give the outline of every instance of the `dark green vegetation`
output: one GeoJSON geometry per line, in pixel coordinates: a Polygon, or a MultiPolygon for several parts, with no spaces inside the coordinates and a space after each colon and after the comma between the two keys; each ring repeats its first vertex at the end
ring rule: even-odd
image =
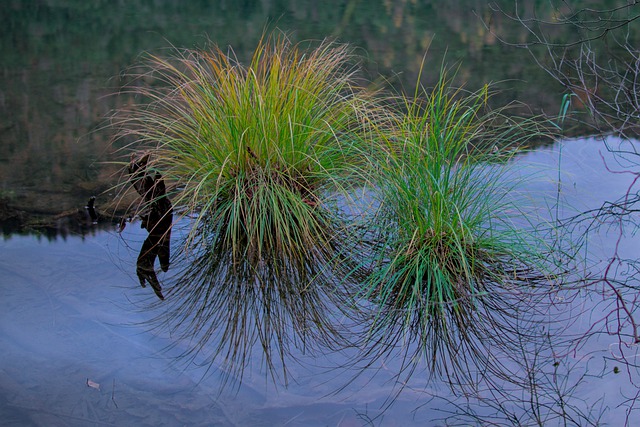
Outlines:
{"type": "MultiPolygon", "coordinates": [[[[242,63],[248,63],[266,25],[291,30],[291,40],[304,40],[334,36],[361,50],[366,74],[373,76],[383,75],[395,85],[413,86],[425,49],[438,62],[446,52],[449,61],[463,60],[458,77],[474,89],[488,82],[507,81],[494,99],[503,105],[514,99],[525,101],[537,111],[553,112],[560,96],[558,88],[528,60],[527,52],[514,48],[505,48],[477,17],[491,18],[491,11],[481,2],[418,2],[376,3],[336,0],[319,4],[310,1],[184,2],[173,0],[153,1],[99,1],[91,2],[60,0],[46,1],[11,1],[0,12],[0,66],[4,73],[0,83],[0,123],[1,201],[13,209],[33,215],[53,215],[83,206],[91,195],[97,195],[97,206],[110,212],[113,195],[108,190],[117,179],[117,171],[109,162],[115,157],[105,148],[113,135],[104,129],[104,117],[132,100],[123,96],[110,96],[126,83],[127,69],[144,50],[161,55],[167,45],[190,48],[204,46],[211,40],[223,48],[231,44],[242,63]]],[[[521,40],[527,32],[497,16],[491,23],[492,31],[521,40]]],[[[553,12],[545,5],[538,16],[549,16],[553,12]]],[[[436,76],[423,76],[433,85],[436,76]]],[[[499,2],[507,10],[512,2],[499,2]]],[[[24,225],[23,215],[16,218],[24,225]]]]}

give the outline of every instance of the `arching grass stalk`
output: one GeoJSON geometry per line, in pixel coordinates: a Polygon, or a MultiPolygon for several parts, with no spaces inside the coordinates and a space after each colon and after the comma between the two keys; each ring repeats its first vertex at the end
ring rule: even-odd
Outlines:
{"type": "Polygon", "coordinates": [[[358,182],[365,128],[371,101],[367,92],[355,86],[355,68],[349,47],[324,41],[314,48],[294,45],[283,35],[272,35],[262,39],[247,67],[216,47],[203,51],[183,51],[171,59],[150,56],[150,72],[145,77],[154,79],[153,87],[135,89],[152,102],[133,110],[121,124],[150,153],[153,164],[176,189],[170,196],[176,208],[192,218],[193,224],[181,252],[185,262],[166,301],[171,305],[169,322],[176,336],[197,340],[194,351],[205,350],[213,336],[220,339],[210,352],[212,359],[221,358],[231,372],[240,374],[255,342],[259,340],[271,372],[278,355],[283,363],[291,348],[309,344],[305,337],[312,336],[322,345],[340,340],[327,302],[339,296],[335,279],[352,269],[349,263],[350,232],[334,202],[336,194],[347,194],[346,188],[358,182]]]}
{"type": "Polygon", "coordinates": [[[423,360],[432,375],[446,380],[454,387],[474,387],[483,378],[516,379],[501,363],[502,355],[518,350],[514,334],[525,334],[527,322],[534,320],[534,287],[545,286],[554,267],[541,238],[529,233],[526,207],[519,205],[516,182],[501,163],[530,139],[540,137],[545,127],[535,119],[511,119],[507,122],[500,111],[488,111],[489,86],[471,94],[453,87],[445,69],[433,90],[420,89],[412,100],[404,96],[391,131],[379,132],[382,141],[374,168],[375,195],[380,208],[371,219],[375,244],[366,252],[364,264],[368,263],[371,273],[362,285],[360,297],[374,309],[373,323],[368,336],[368,357],[401,356],[400,374],[408,377],[423,360]]]}

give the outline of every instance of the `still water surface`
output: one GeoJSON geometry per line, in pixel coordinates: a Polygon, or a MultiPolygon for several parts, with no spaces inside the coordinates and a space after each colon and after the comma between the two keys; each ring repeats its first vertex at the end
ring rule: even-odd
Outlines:
{"type": "MultiPolygon", "coordinates": [[[[275,388],[265,376],[258,357],[249,362],[248,372],[237,392],[227,389],[219,393],[221,385],[215,371],[203,378],[204,369],[174,363],[176,353],[164,349],[171,341],[167,334],[150,332],[145,323],[155,312],[145,308],[156,299],[151,290],[140,288],[135,275],[135,259],[146,234],[131,223],[121,235],[114,230],[100,232],[90,237],[69,236],[52,240],[15,235],[0,242],[0,296],[3,308],[0,314],[0,347],[3,353],[0,368],[0,417],[5,425],[79,426],[84,425],[300,425],[332,425],[349,426],[362,425],[378,416],[373,425],[436,425],[443,414],[437,410],[452,410],[449,404],[433,396],[449,397],[444,386],[426,382],[424,373],[417,372],[395,404],[385,411],[381,409],[394,388],[389,379],[393,365],[375,367],[341,392],[333,394],[345,380],[328,368],[347,361],[338,355],[312,360],[301,356],[304,363],[291,366],[291,386],[275,388]]],[[[608,173],[600,153],[613,169],[615,160],[597,139],[576,139],[539,149],[517,159],[517,165],[529,173],[536,172],[536,180],[531,183],[531,194],[541,202],[557,191],[558,163],[561,167],[563,215],[581,212],[624,194],[633,176],[608,173]]],[[[583,371],[588,360],[595,376],[586,380],[571,394],[575,404],[589,409],[603,398],[605,408],[603,420],[617,426],[624,422],[624,408],[615,408],[621,401],[621,393],[632,393],[634,389],[627,376],[600,371],[618,338],[605,336],[567,357],[583,371]]],[[[606,260],[612,251],[613,239],[602,232],[591,237],[590,258],[606,260]]],[[[576,333],[589,326],[589,318],[578,316],[573,328],[576,333]]],[[[639,240],[631,235],[623,241],[625,251],[637,247],[639,240]]],[[[190,343],[180,343],[178,351],[190,343]]]]}

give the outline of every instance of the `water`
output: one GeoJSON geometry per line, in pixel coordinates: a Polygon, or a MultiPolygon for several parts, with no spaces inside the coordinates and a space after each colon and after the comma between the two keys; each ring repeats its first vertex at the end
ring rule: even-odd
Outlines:
{"type": "MultiPolygon", "coordinates": [[[[293,370],[294,384],[288,389],[276,389],[264,380],[258,360],[251,363],[252,372],[237,391],[220,392],[221,384],[215,371],[203,379],[204,370],[193,366],[185,371],[165,349],[169,341],[150,332],[144,323],[152,313],[135,309],[156,300],[151,290],[139,288],[134,273],[135,256],[125,259],[142,242],[130,233],[120,237],[114,233],[105,232],[85,241],[75,237],[56,241],[43,241],[31,236],[17,236],[0,243],[1,296],[4,307],[0,316],[0,346],[3,352],[0,374],[0,417],[5,425],[50,425],[69,426],[100,425],[319,425],[360,425],[358,414],[376,414],[391,388],[381,383],[373,390],[362,390],[325,397],[331,390],[331,375],[320,376],[301,368],[293,370]],[[88,381],[99,384],[99,389],[88,386],[88,381]]],[[[401,412],[393,416],[399,424],[409,416],[401,412]]]]}
{"type": "MultiPolygon", "coordinates": [[[[487,9],[485,3],[444,7],[410,2],[394,4],[336,0],[318,6],[315,1],[299,1],[288,4],[270,1],[226,2],[191,2],[187,5],[177,0],[118,2],[96,1],[87,6],[81,2],[56,0],[44,2],[12,1],[0,11],[0,69],[3,73],[0,88],[0,209],[6,204],[23,212],[55,214],[81,206],[93,195],[98,196],[97,206],[111,205],[114,194],[110,189],[120,169],[109,162],[115,158],[110,143],[114,136],[114,128],[105,128],[114,110],[135,100],[118,92],[128,81],[127,74],[145,51],[166,56],[169,46],[192,48],[214,43],[226,50],[229,45],[240,60],[247,61],[265,28],[278,28],[290,35],[293,41],[329,38],[352,44],[363,67],[362,77],[375,82],[383,78],[391,85],[404,86],[412,92],[425,52],[429,52],[427,69],[423,76],[425,85],[434,84],[443,59],[452,65],[460,61],[459,79],[474,90],[489,82],[506,81],[495,99],[497,104],[504,105],[516,99],[533,101],[532,108],[552,113],[559,106],[558,88],[529,60],[526,51],[501,46],[476,16],[476,9],[487,9]]],[[[524,29],[500,19],[498,29],[513,38],[521,38],[524,29]]]]}
{"type": "MultiPolygon", "coordinates": [[[[190,343],[179,343],[177,350],[165,351],[172,338],[160,331],[150,331],[146,322],[163,307],[150,307],[156,298],[151,289],[139,287],[135,273],[135,259],[146,233],[131,223],[120,235],[115,229],[99,232],[90,237],[71,236],[50,240],[32,235],[6,237],[0,244],[0,296],[3,306],[0,316],[0,347],[3,353],[0,368],[0,417],[5,425],[223,425],[362,425],[370,418],[379,425],[425,425],[440,417],[433,409],[452,410],[450,403],[432,396],[450,397],[444,388],[426,381],[423,373],[418,372],[395,404],[385,411],[381,409],[393,390],[393,360],[386,365],[379,363],[343,391],[333,394],[345,382],[340,373],[327,368],[348,361],[343,356],[335,355],[323,359],[303,358],[303,365],[292,364],[291,385],[287,388],[274,386],[266,377],[259,357],[249,363],[247,374],[237,391],[222,389],[216,365],[206,377],[202,368],[176,363],[175,356],[190,343]]],[[[528,154],[516,160],[526,170],[539,172],[532,186],[533,194],[553,194],[557,186],[557,169],[553,163],[560,162],[563,185],[560,197],[567,205],[583,211],[624,194],[633,177],[608,173],[598,153],[602,152],[610,164],[613,160],[599,140],[579,139],[566,141],[528,154]]],[[[613,375],[610,363],[605,376],[600,373],[607,357],[611,358],[618,338],[605,336],[591,341],[577,353],[570,354],[563,362],[576,364],[575,373],[583,372],[587,358],[594,377],[582,383],[572,395],[580,407],[579,399],[586,399],[587,407],[604,397],[608,408],[604,420],[616,425],[624,421],[624,408],[615,408],[621,394],[634,391],[626,373],[613,375]]],[[[591,252],[605,260],[612,253],[611,235],[601,234],[592,237],[591,252]]],[[[572,328],[576,333],[588,327],[593,319],[583,315],[572,328]]],[[[638,243],[633,235],[623,241],[629,249],[638,243]]]]}
{"type": "MultiPolygon", "coordinates": [[[[182,372],[163,350],[167,343],[136,323],[145,321],[146,315],[137,311],[131,301],[155,297],[150,290],[140,288],[133,273],[132,258],[125,261],[128,272],[116,253],[128,252],[119,236],[106,232],[84,241],[75,237],[51,242],[39,240],[32,236],[10,238],[2,243],[1,256],[3,310],[0,319],[0,345],[3,351],[0,385],[0,417],[5,425],[269,425],[283,423],[303,411],[302,422],[317,409],[315,400],[291,394],[283,403],[248,385],[240,388],[238,395],[217,396],[220,384],[213,380],[201,380],[202,371],[182,372]],[[86,380],[99,383],[100,389],[89,387],[86,380]]],[[[315,421],[319,424],[354,415],[339,404],[329,402],[322,405],[329,410],[315,421]]]]}

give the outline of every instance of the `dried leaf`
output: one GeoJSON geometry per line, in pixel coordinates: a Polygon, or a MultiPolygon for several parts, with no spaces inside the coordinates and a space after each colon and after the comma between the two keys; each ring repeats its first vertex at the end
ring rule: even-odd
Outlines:
{"type": "Polygon", "coordinates": [[[90,380],[87,378],[86,384],[88,385],[86,386],[93,388],[97,390],[100,390],[100,386],[99,384],[95,382],[90,380]]]}

